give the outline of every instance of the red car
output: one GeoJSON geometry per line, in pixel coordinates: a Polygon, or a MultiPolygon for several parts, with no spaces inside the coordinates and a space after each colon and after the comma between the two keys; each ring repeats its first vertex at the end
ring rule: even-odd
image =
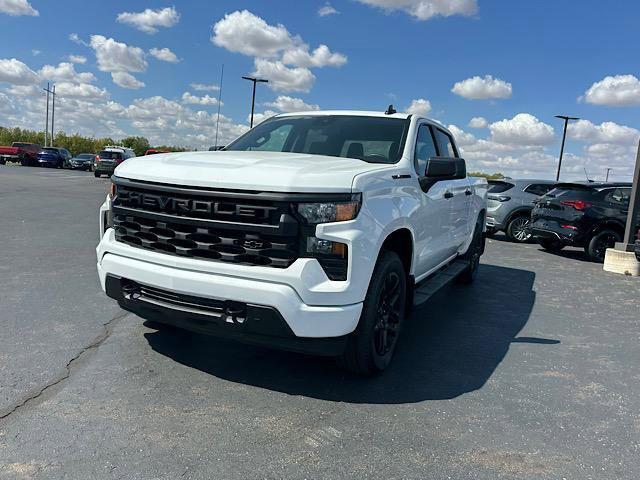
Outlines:
{"type": "Polygon", "coordinates": [[[148,149],[145,153],[144,155],[150,155],[164,153],[171,153],[166,151],[155,149],[148,149]]]}
{"type": "Polygon", "coordinates": [[[3,165],[7,162],[20,162],[22,166],[32,166],[37,164],[37,156],[42,147],[37,144],[21,142],[13,142],[11,146],[0,146],[0,165],[3,165]]]}

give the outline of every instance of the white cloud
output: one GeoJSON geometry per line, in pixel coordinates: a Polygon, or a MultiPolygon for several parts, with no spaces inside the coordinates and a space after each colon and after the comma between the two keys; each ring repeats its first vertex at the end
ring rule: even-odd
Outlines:
{"type": "Polygon", "coordinates": [[[293,46],[294,42],[289,32],[283,25],[270,26],[263,19],[246,10],[230,13],[213,25],[213,35],[211,39],[214,44],[230,51],[258,57],[273,57],[283,50],[293,46]]]}
{"type": "Polygon", "coordinates": [[[67,58],[68,61],[73,63],[80,64],[84,64],[87,62],[87,58],[81,55],[68,55],[67,58]]]}
{"type": "Polygon", "coordinates": [[[282,58],[282,63],[303,67],[314,67],[319,68],[327,66],[339,67],[347,63],[347,57],[341,53],[333,52],[326,45],[322,44],[310,53],[308,45],[304,44],[284,52],[282,58]]]}
{"type": "Polygon", "coordinates": [[[52,81],[61,81],[81,83],[90,83],[95,81],[96,77],[90,72],[85,72],[79,73],[76,71],[73,63],[63,62],[58,65],[59,66],[45,65],[39,72],[40,76],[45,80],[52,81]]]}
{"type": "Polygon", "coordinates": [[[427,20],[438,16],[447,17],[455,15],[471,16],[477,13],[478,9],[476,0],[357,0],[361,3],[381,8],[389,12],[397,10],[403,11],[420,20],[427,20]]]}
{"type": "Polygon", "coordinates": [[[462,147],[475,144],[477,141],[476,137],[473,135],[464,131],[455,125],[449,125],[448,128],[454,136],[456,143],[459,147],[462,147]]]}
{"type": "Polygon", "coordinates": [[[193,95],[188,92],[184,92],[182,96],[182,103],[186,104],[199,105],[207,106],[208,105],[218,105],[218,99],[214,97],[208,96],[210,95],[205,95],[201,97],[193,95]]]}
{"type": "Polygon", "coordinates": [[[107,91],[87,83],[75,83],[64,81],[56,83],[56,94],[60,95],[60,97],[90,99],[103,98],[107,97],[107,91]]]}
{"type": "Polygon", "coordinates": [[[31,4],[26,0],[0,0],[0,13],[4,13],[13,16],[39,16],[39,12],[31,6],[31,4]]]}
{"type": "Polygon", "coordinates": [[[101,35],[92,35],[90,41],[90,45],[95,51],[98,67],[101,71],[112,72],[142,72],[146,70],[148,64],[146,60],[144,51],[138,47],[129,46],[124,43],[118,42],[112,38],[107,38],[101,35]]]}
{"type": "Polygon", "coordinates": [[[471,128],[485,128],[489,125],[488,124],[487,120],[483,117],[473,117],[470,121],[468,125],[471,128]]]}
{"type": "Polygon", "coordinates": [[[615,144],[619,145],[636,146],[640,137],[640,131],[634,128],[617,124],[613,122],[603,122],[598,126],[587,120],[579,120],[568,125],[568,137],[583,142],[590,144],[615,144]]]}
{"type": "Polygon", "coordinates": [[[331,15],[338,14],[339,13],[328,1],[324,6],[320,7],[317,12],[318,16],[323,17],[331,15]]]}
{"type": "Polygon", "coordinates": [[[39,86],[33,85],[14,85],[8,89],[7,88],[7,92],[13,95],[20,96],[31,96],[33,97],[43,95],[43,90],[39,86]]]}
{"type": "MultiPolygon", "coordinates": [[[[279,113],[271,110],[265,110],[265,111],[261,113],[257,113],[257,111],[254,115],[254,120],[253,122],[254,126],[259,124],[268,119],[278,114],[279,113]]],[[[250,122],[251,117],[250,114],[247,117],[246,122],[250,122]]]]}
{"type": "Polygon", "coordinates": [[[337,67],[344,65],[347,61],[347,57],[340,53],[331,51],[327,45],[322,44],[313,50],[298,36],[293,36],[283,24],[270,25],[261,18],[246,10],[229,13],[214,25],[211,40],[214,44],[230,51],[254,57],[256,71],[268,72],[270,75],[262,75],[270,80],[270,88],[281,91],[308,91],[314,83],[315,77],[308,68],[337,67]]]}
{"type": "Polygon", "coordinates": [[[41,50],[36,49],[32,49],[31,52],[33,56],[37,56],[41,54],[42,53],[41,50]]]}
{"type": "Polygon", "coordinates": [[[499,143],[524,147],[529,146],[540,146],[547,145],[553,142],[555,137],[554,130],[551,126],[542,122],[533,115],[525,113],[519,113],[511,119],[506,119],[493,123],[489,126],[492,141],[499,143]]]}
{"type": "Polygon", "coordinates": [[[219,91],[220,89],[221,88],[217,85],[213,84],[191,83],[190,85],[192,89],[196,90],[197,91],[219,91]]]}
{"type": "Polygon", "coordinates": [[[640,80],[636,77],[632,75],[618,75],[614,76],[607,76],[602,80],[593,84],[579,100],[583,100],[591,104],[620,107],[621,106],[627,106],[640,105],[640,80]]]}
{"type": "Polygon", "coordinates": [[[22,62],[14,58],[10,59],[0,59],[0,82],[9,83],[15,85],[28,85],[38,83],[40,80],[37,74],[22,62]]]}
{"type": "Polygon", "coordinates": [[[68,37],[70,41],[79,45],[80,45],[88,47],[91,46],[86,42],[81,39],[77,33],[70,33],[68,37]]]}
{"type": "Polygon", "coordinates": [[[112,72],[111,74],[112,80],[115,84],[123,88],[130,89],[138,89],[144,87],[145,83],[139,80],[132,75],[126,72],[112,72]]]}
{"type": "Polygon", "coordinates": [[[410,104],[406,109],[406,113],[413,114],[421,116],[425,116],[432,110],[431,104],[428,100],[421,98],[419,99],[413,99],[410,104]]]}
{"type": "Polygon", "coordinates": [[[505,81],[494,77],[490,75],[486,75],[483,77],[475,76],[456,83],[451,90],[455,94],[468,99],[475,99],[511,98],[512,93],[512,85],[505,81]]]}
{"type": "Polygon", "coordinates": [[[157,48],[153,48],[149,50],[149,54],[150,54],[157,59],[166,62],[173,63],[177,63],[180,61],[177,55],[168,48],[163,48],[159,49],[157,48]]]}
{"type": "Polygon", "coordinates": [[[316,77],[308,68],[298,67],[291,68],[286,66],[281,62],[257,58],[254,62],[255,69],[253,75],[270,80],[268,86],[275,91],[290,92],[308,92],[312,87],[315,81],[316,77]]]}
{"type": "Polygon", "coordinates": [[[313,104],[309,104],[305,103],[302,99],[282,95],[277,97],[275,101],[263,104],[268,107],[274,108],[282,112],[288,112],[309,111],[318,110],[320,109],[319,105],[313,104]]]}
{"type": "Polygon", "coordinates": [[[124,12],[117,15],[117,22],[131,25],[141,31],[149,34],[153,34],[157,32],[159,27],[169,28],[177,24],[180,18],[180,14],[176,11],[175,7],[168,7],[166,8],[153,10],[151,9],[146,9],[142,12],[133,13],[131,12],[124,12]]]}

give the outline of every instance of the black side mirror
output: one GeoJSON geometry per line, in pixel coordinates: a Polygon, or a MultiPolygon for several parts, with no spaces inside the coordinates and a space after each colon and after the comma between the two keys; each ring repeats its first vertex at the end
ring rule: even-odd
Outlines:
{"type": "Polygon", "coordinates": [[[439,181],[447,180],[462,179],[466,178],[466,164],[465,160],[461,158],[439,157],[432,157],[427,160],[424,177],[420,181],[423,191],[426,192],[439,181]]]}

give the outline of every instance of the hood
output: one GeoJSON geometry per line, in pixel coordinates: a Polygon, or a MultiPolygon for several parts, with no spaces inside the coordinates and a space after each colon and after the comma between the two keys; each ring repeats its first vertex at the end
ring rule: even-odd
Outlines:
{"type": "Polygon", "coordinates": [[[357,174],[387,168],[391,165],[367,163],[356,159],[295,153],[247,151],[208,151],[204,152],[170,153],[129,159],[116,168],[115,175],[125,178],[170,184],[218,188],[286,192],[331,192],[336,193],[351,192],[353,179],[357,174]]]}

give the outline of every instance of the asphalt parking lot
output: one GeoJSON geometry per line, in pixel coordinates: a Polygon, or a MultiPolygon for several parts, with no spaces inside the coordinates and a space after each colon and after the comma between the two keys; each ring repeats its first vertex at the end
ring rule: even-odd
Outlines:
{"type": "Polygon", "coordinates": [[[456,479],[640,479],[640,279],[605,273],[600,265],[583,261],[581,252],[573,249],[558,255],[542,252],[536,245],[514,245],[498,238],[489,241],[477,282],[471,287],[455,285],[439,293],[428,306],[412,312],[393,365],[382,377],[367,380],[346,374],[328,360],[250,347],[170,329],[156,330],[118,308],[101,293],[95,268],[95,247],[98,237],[97,212],[108,186],[108,179],[95,179],[90,173],[0,166],[0,478],[137,479],[359,478],[456,479]]]}

